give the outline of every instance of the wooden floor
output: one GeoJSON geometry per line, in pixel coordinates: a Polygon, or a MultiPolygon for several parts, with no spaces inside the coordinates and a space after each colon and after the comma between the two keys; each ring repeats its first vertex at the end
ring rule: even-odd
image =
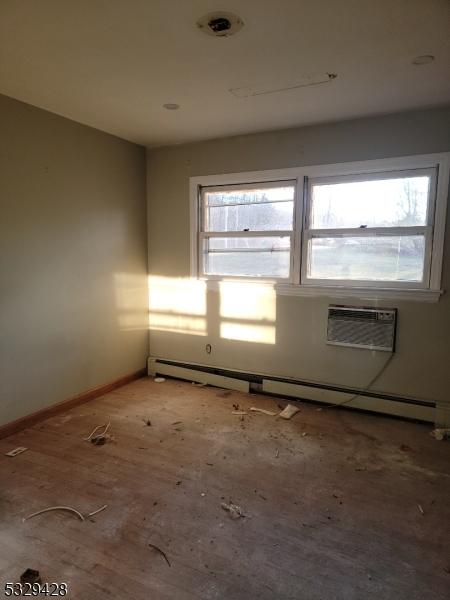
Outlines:
{"type": "Polygon", "coordinates": [[[310,600],[449,600],[450,588],[450,443],[431,439],[429,426],[345,410],[321,409],[307,403],[290,422],[254,412],[242,420],[232,413],[234,404],[247,411],[251,405],[275,411],[280,401],[266,396],[248,395],[169,380],[161,384],[144,378],[0,442],[0,595],[6,581],[16,581],[27,567],[40,570],[44,581],[68,582],[70,599],[85,600],[104,598],[144,600],[250,600],[299,599],[310,600]],[[107,509],[83,523],[69,513],[46,513],[22,523],[23,516],[51,505],[69,505],[86,514],[107,503],[107,509]],[[95,426],[110,420],[114,441],[98,447],[83,440],[95,426]],[[231,500],[242,507],[245,517],[233,521],[220,505],[231,500]],[[12,459],[3,454],[18,446],[27,446],[30,450],[12,459]],[[154,544],[166,552],[170,565],[149,544],[154,544]]]}

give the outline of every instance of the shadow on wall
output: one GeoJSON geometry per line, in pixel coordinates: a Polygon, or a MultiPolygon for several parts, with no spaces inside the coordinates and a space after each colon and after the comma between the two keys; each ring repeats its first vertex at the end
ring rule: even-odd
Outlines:
{"type": "Polygon", "coordinates": [[[276,344],[276,293],[273,285],[232,281],[207,282],[189,278],[173,278],[149,275],[149,330],[210,337],[264,344],[276,344]]]}

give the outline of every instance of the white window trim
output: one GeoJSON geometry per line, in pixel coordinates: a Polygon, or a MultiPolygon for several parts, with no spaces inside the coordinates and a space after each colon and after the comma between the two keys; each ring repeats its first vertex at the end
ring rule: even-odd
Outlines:
{"type": "MultiPolygon", "coordinates": [[[[204,257],[204,241],[210,238],[263,237],[288,237],[290,240],[290,254],[289,273],[287,277],[271,277],[270,282],[291,283],[295,266],[293,265],[295,229],[294,216],[293,214],[293,225],[292,229],[286,230],[275,230],[241,231],[243,230],[220,232],[206,231],[206,213],[203,212],[204,208],[200,189],[198,189],[198,243],[197,250],[198,254],[197,265],[199,277],[210,280],[223,280],[225,276],[219,275],[205,274],[203,261],[204,257]]],[[[233,184],[224,186],[200,186],[203,188],[207,188],[208,192],[221,191],[225,188],[228,191],[234,188],[242,188],[242,184],[233,184]]],[[[257,189],[263,186],[275,188],[280,186],[280,181],[268,182],[251,183],[247,187],[257,189]]],[[[294,188],[294,192],[293,205],[296,205],[297,180],[291,180],[282,182],[294,188]]],[[[241,280],[246,279],[246,277],[241,275],[227,275],[226,280],[241,280]]],[[[268,278],[258,277],[247,277],[253,281],[265,282],[268,278]]]]}
{"type": "MultiPolygon", "coordinates": [[[[307,202],[307,213],[304,220],[304,239],[302,251],[304,257],[308,257],[308,244],[311,239],[321,237],[336,237],[340,236],[351,237],[392,236],[408,236],[416,234],[424,236],[425,248],[423,271],[423,280],[415,282],[407,281],[382,282],[382,286],[389,288],[430,289],[430,285],[432,250],[434,223],[434,213],[436,197],[436,167],[430,168],[387,171],[372,174],[368,173],[353,175],[344,175],[333,177],[308,178],[308,195],[311,199],[311,186],[329,183],[340,183],[415,176],[422,175],[429,177],[429,203],[426,224],[421,226],[402,226],[398,227],[392,226],[361,228],[349,228],[317,229],[311,228],[311,219],[312,201],[307,202]]],[[[380,282],[373,280],[340,280],[313,278],[308,276],[308,265],[305,259],[301,267],[301,281],[304,285],[376,288],[380,288],[380,282]]]]}
{"type": "Polygon", "coordinates": [[[319,165],[272,170],[202,176],[190,178],[190,255],[191,277],[198,279],[200,218],[199,193],[200,187],[220,185],[238,185],[254,183],[296,181],[296,188],[294,210],[294,242],[292,250],[293,259],[290,282],[280,282],[274,279],[209,276],[203,278],[213,283],[218,280],[234,280],[263,283],[274,286],[278,295],[313,296],[325,296],[330,298],[391,299],[436,302],[442,293],[441,282],[447,203],[449,188],[450,164],[450,153],[432,154],[323,165],[319,165]],[[438,173],[434,209],[433,240],[431,253],[427,260],[431,262],[429,287],[401,287],[397,282],[393,288],[383,281],[381,288],[376,282],[367,283],[354,282],[350,285],[345,282],[315,283],[317,282],[300,283],[301,271],[300,264],[303,245],[303,204],[305,178],[316,179],[326,177],[365,175],[373,173],[421,169],[438,168],[438,173]]]}

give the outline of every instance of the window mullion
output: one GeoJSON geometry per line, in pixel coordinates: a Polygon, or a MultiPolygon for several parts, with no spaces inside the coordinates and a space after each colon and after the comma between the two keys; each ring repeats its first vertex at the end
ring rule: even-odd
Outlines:
{"type": "Polygon", "coordinates": [[[304,202],[305,189],[307,182],[306,176],[305,178],[299,178],[296,183],[296,187],[294,197],[294,229],[291,240],[291,282],[294,284],[300,284],[301,280],[302,248],[303,220],[304,202]]]}

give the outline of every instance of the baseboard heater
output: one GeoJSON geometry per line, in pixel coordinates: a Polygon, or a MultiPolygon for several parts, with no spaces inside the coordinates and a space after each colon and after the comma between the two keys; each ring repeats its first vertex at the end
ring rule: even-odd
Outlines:
{"type": "Polygon", "coordinates": [[[345,402],[346,407],[382,413],[430,422],[435,422],[436,405],[432,402],[372,392],[314,383],[300,380],[262,375],[236,371],[151,357],[148,361],[148,375],[165,375],[181,379],[248,393],[253,385],[257,384],[258,391],[269,394],[290,397],[328,404],[339,404],[345,402]]]}

